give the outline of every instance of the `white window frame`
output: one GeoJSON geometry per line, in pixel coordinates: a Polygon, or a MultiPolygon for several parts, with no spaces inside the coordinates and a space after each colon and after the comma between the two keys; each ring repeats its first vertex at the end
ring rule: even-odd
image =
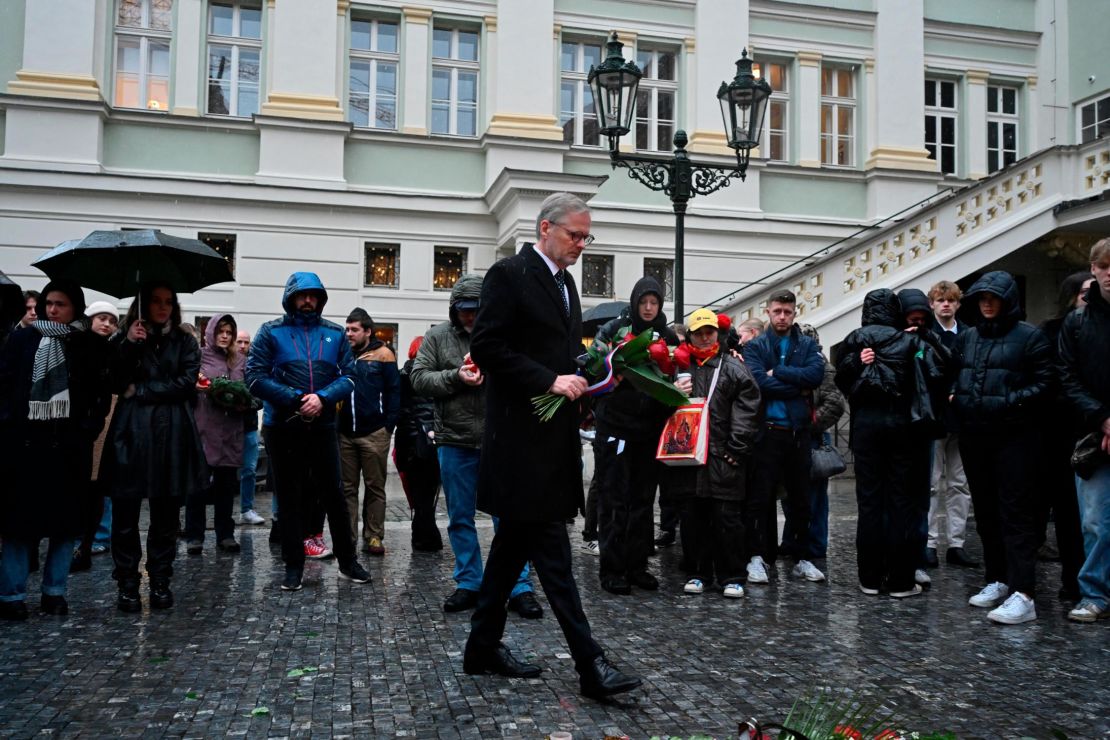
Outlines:
{"type": "MultiPolygon", "coordinates": [[[[151,79],[150,65],[151,47],[152,43],[164,44],[167,48],[167,55],[172,55],[172,22],[169,30],[151,28],[151,10],[152,0],[141,0],[141,26],[119,26],[119,11],[123,0],[118,0],[114,5],[114,13],[113,82],[113,107],[135,110],[164,110],[158,106],[152,107],[149,87],[151,79]],[[140,99],[148,102],[140,107],[123,106],[118,100],[120,67],[120,40],[126,40],[139,42],[139,65],[137,86],[140,99]]],[[[171,79],[167,71],[167,110],[169,106],[171,79]]]]}
{"type": "Polygon", "coordinates": [[[853,65],[843,64],[822,65],[822,76],[826,69],[834,72],[847,71],[852,78],[852,90],[850,96],[843,96],[839,87],[840,74],[832,74],[833,87],[830,95],[824,94],[822,78],[821,85],[819,132],[821,146],[820,153],[822,166],[829,167],[851,168],[856,166],[856,132],[858,128],[858,100],[857,96],[859,84],[857,71],[853,65]],[[838,150],[838,144],[842,139],[846,141],[847,162],[825,161],[825,141],[831,142],[830,154],[835,157],[838,150]],[[840,131],[839,112],[843,109],[851,110],[851,124],[847,133],[840,131]],[[831,109],[832,130],[826,133],[823,129],[826,107],[831,109]]]}
{"type": "Polygon", "coordinates": [[[589,69],[586,63],[585,47],[595,47],[599,50],[598,63],[604,60],[605,48],[604,39],[582,39],[569,38],[561,40],[559,48],[560,83],[558,92],[559,124],[564,130],[564,142],[577,146],[602,147],[602,139],[596,128],[596,112],[591,112],[588,118],[585,112],[585,102],[588,96],[592,101],[592,94],[587,81],[589,69]],[[562,105],[562,87],[566,84],[575,84],[573,108],[572,112],[565,110],[562,105]],[[574,71],[562,69],[562,60],[563,48],[567,45],[573,45],[575,49],[574,71]],[[591,119],[594,123],[597,142],[586,142],[585,125],[591,119]],[[564,124],[573,121],[573,129],[572,140],[568,140],[564,124]]]}
{"type": "Polygon", "coordinates": [[[765,159],[778,162],[788,162],[790,158],[790,93],[792,66],[789,60],[768,59],[760,64],[760,76],[766,78],[769,84],[772,84],[772,94],[768,103],[765,126],[760,149],[765,159]],[[765,68],[770,65],[775,65],[781,67],[783,84],[775,85],[765,73],[765,68]],[[771,123],[772,119],[771,110],[774,105],[780,105],[783,109],[782,115],[783,129],[771,129],[771,123]],[[782,147],[781,156],[773,158],[771,148],[771,132],[777,132],[781,137],[782,147]]]}
{"type": "MultiPolygon", "coordinates": [[[[637,96],[649,96],[648,107],[649,114],[646,119],[636,115],[633,122],[632,140],[638,150],[647,151],[668,152],[672,150],[674,133],[678,128],[678,86],[680,55],[678,48],[644,43],[637,45],[636,56],[638,66],[646,66],[648,71],[641,79],[637,96]],[[666,80],[657,78],[660,54],[672,54],[674,61],[674,79],[666,80]],[[659,99],[661,93],[671,93],[673,119],[659,119],[659,99]],[[639,147],[637,142],[639,127],[642,123],[647,125],[647,147],[639,147]],[[671,131],[671,138],[664,142],[658,141],[658,127],[669,123],[671,131]],[[640,56],[646,53],[652,56],[651,65],[639,65],[640,56]]],[[[634,102],[638,114],[639,101],[634,102]]]]}
{"type": "Polygon", "coordinates": [[[256,98],[259,108],[261,107],[262,44],[263,24],[260,28],[260,39],[240,36],[243,4],[250,9],[261,9],[261,4],[239,0],[225,0],[218,3],[209,3],[206,19],[205,80],[205,115],[209,116],[239,118],[249,118],[258,110],[243,113],[238,110],[240,81],[239,76],[241,49],[251,49],[258,52],[259,79],[254,84],[258,91],[256,98]],[[210,94],[213,81],[210,68],[211,60],[210,50],[213,45],[218,46],[231,47],[232,55],[228,113],[217,113],[210,111],[210,94]],[[212,14],[214,5],[232,6],[232,36],[223,36],[212,33],[212,14]]]}
{"type": "Polygon", "coordinates": [[[1076,118],[1077,128],[1077,135],[1076,142],[1080,144],[1098,139],[1100,129],[1110,132],[1110,110],[1106,118],[1098,119],[1098,108],[1100,103],[1104,103],[1109,110],[1110,108],[1110,95],[1103,95],[1086,103],[1078,105],[1076,118]],[[1084,126],[1082,122],[1083,110],[1091,108],[1094,121],[1090,126],[1084,126]],[[1084,132],[1088,129],[1092,129],[1093,136],[1089,139],[1084,140],[1084,132]]]}
{"type": "MultiPolygon", "coordinates": [[[[357,63],[367,63],[369,67],[369,89],[365,96],[367,103],[367,125],[353,124],[358,128],[386,130],[397,130],[397,116],[399,109],[400,40],[401,24],[395,19],[355,18],[352,22],[361,22],[370,23],[370,50],[356,49],[348,43],[349,51],[349,68],[357,63]],[[395,88],[392,98],[394,109],[393,126],[378,125],[376,114],[379,99],[388,100],[390,95],[381,95],[378,89],[377,76],[379,64],[391,64],[394,68],[395,88]],[[380,51],[378,41],[379,26],[382,22],[396,27],[397,52],[380,51]]],[[[347,103],[348,109],[347,118],[353,123],[353,99],[365,97],[362,92],[356,93],[351,90],[350,79],[348,79],[347,103]]]]}
{"type": "Polygon", "coordinates": [[[465,138],[476,138],[480,132],[480,122],[481,72],[480,68],[482,56],[481,43],[481,34],[470,28],[453,26],[444,24],[433,26],[432,52],[432,77],[429,87],[429,98],[431,105],[429,109],[429,128],[434,117],[432,113],[436,102],[446,102],[448,106],[448,128],[447,132],[433,131],[435,135],[461,136],[465,138]],[[458,80],[460,72],[472,72],[475,76],[475,100],[473,104],[475,127],[474,134],[458,134],[458,113],[461,107],[458,95],[458,80]],[[477,33],[478,41],[476,49],[478,58],[474,61],[458,59],[459,32],[477,33]],[[434,73],[438,71],[450,71],[449,98],[445,101],[439,101],[431,97],[434,86],[434,73]],[[434,57],[434,32],[438,31],[451,31],[450,57],[434,57]]]}
{"type": "Polygon", "coordinates": [[[936,141],[929,142],[926,132],[923,132],[923,139],[927,150],[931,144],[935,149],[935,153],[931,158],[937,161],[940,171],[949,174],[955,175],[959,168],[959,102],[958,98],[959,90],[957,83],[953,80],[938,78],[925,78],[925,85],[925,119],[933,118],[936,141]],[[950,144],[942,141],[942,123],[944,119],[952,120],[953,140],[950,144]],[[943,97],[941,93],[943,85],[952,85],[952,107],[947,107],[942,104],[943,97]],[[946,172],[943,168],[943,149],[952,149],[952,172],[946,172]],[[930,84],[934,85],[934,105],[929,105],[928,100],[928,88],[930,84]]]}
{"type": "Polygon", "coordinates": [[[987,168],[989,173],[1003,169],[1010,164],[1005,161],[1007,153],[1012,153],[1014,162],[1020,157],[1020,143],[1021,129],[1020,125],[1021,97],[1021,90],[1016,84],[999,84],[987,85],[987,168]],[[1011,123],[1014,127],[1014,145],[1012,150],[1006,149],[1003,143],[1004,126],[1011,123]],[[1005,90],[1012,90],[1014,94],[1014,109],[1012,113],[1006,113],[1002,111],[1004,94],[1005,90]],[[990,147],[990,134],[992,127],[996,128],[997,134],[996,139],[997,147],[990,147]],[[995,99],[998,110],[990,111],[990,103],[993,89],[995,92],[995,99]],[[991,169],[990,158],[992,153],[997,155],[997,166],[991,169]]]}

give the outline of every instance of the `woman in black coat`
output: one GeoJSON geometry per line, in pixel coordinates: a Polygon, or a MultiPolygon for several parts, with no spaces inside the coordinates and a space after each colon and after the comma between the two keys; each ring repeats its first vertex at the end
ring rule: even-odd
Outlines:
{"type": "Polygon", "coordinates": [[[165,284],[145,285],[127,313],[124,329],[112,339],[111,380],[119,397],[106,444],[101,475],[107,479],[113,502],[112,551],[119,591],[118,608],[130,612],[141,610],[138,567],[142,554],[139,531],[141,499],[149,498],[150,522],[147,539],[146,568],[150,581],[150,607],[167,608],[174,604],[169,582],[173,572],[180,507],[187,496],[199,494],[206,484],[207,468],[193,413],[201,353],[196,340],[181,329],[181,313],[176,294],[165,284]]]}
{"type": "Polygon", "coordinates": [[[25,599],[30,555],[43,537],[49,538],[49,550],[43,569],[41,611],[57,615],[67,614],[66,584],[72,553],[84,526],[80,515],[87,507],[93,443],[102,427],[110,400],[105,376],[106,340],[88,330],[82,288],[70,281],[53,281],[47,285],[37,306],[38,321],[11,334],[0,355],[0,464],[6,478],[0,505],[0,532],[3,538],[2,575],[0,579],[0,616],[10,619],[26,619],[25,599]]]}
{"type": "Polygon", "coordinates": [[[435,522],[437,495],[440,484],[440,471],[434,442],[432,438],[434,423],[434,402],[429,398],[417,395],[412,387],[411,375],[415,357],[424,338],[419,335],[410,345],[407,361],[400,372],[400,408],[395,432],[394,460],[412,511],[411,542],[414,550],[428,552],[443,550],[442,536],[435,522]]]}

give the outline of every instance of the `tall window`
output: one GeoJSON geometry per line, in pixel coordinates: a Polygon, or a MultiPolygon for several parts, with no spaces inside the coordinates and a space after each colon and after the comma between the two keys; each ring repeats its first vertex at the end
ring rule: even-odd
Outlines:
{"type": "Polygon", "coordinates": [[[244,1],[230,2],[213,2],[209,8],[208,45],[208,89],[207,112],[213,115],[224,115],[236,117],[249,117],[259,111],[259,97],[262,14],[260,5],[244,1]]]}
{"type": "Polygon", "coordinates": [[[823,66],[821,72],[821,162],[828,165],[845,166],[854,166],[856,96],[854,74],[853,70],[847,67],[823,66]]]}
{"type": "Polygon", "coordinates": [[[588,296],[612,298],[614,294],[613,286],[614,258],[610,255],[595,255],[584,255],[583,262],[582,294],[588,296]]]}
{"type": "Polygon", "coordinates": [[[435,27],[433,31],[432,106],[432,133],[465,136],[477,136],[478,77],[479,73],[479,34],[475,31],[453,28],[435,27]]]}
{"type": "Polygon", "coordinates": [[[391,244],[366,243],[364,246],[365,266],[364,286],[387,287],[396,288],[399,284],[399,245],[391,244]]]}
{"type": "Polygon", "coordinates": [[[1110,95],[1081,106],[1079,118],[1080,122],[1080,143],[1087,143],[1110,133],[1110,95]]]}
{"type": "Polygon", "coordinates": [[[591,90],[586,80],[590,67],[600,64],[602,48],[599,43],[564,41],[561,45],[560,123],[563,130],[564,142],[575,145],[598,146],[600,142],[594,104],[591,90]]]}
{"type": "Polygon", "coordinates": [[[197,238],[222,256],[224,257],[233,276],[235,275],[236,257],[236,244],[237,238],[235,234],[223,233],[199,232],[197,238]]]}
{"type": "Polygon", "coordinates": [[[351,24],[348,111],[349,120],[356,126],[395,130],[396,126],[398,66],[398,23],[381,20],[361,20],[353,19],[351,24]]]}
{"type": "Polygon", "coordinates": [[[993,172],[1011,164],[1017,159],[1018,123],[1018,91],[1017,87],[1001,86],[987,86],[987,139],[988,171],[993,172]]]}
{"type": "Polygon", "coordinates": [[[434,247],[434,262],[433,287],[437,290],[450,290],[466,271],[467,261],[467,252],[466,248],[434,247]]]}
{"type": "Polygon", "coordinates": [[[637,63],[643,73],[637,96],[635,130],[637,150],[670,151],[676,123],[677,55],[674,50],[640,46],[637,50],[637,63]]]}
{"type": "Polygon", "coordinates": [[[119,0],[115,26],[116,42],[114,102],[116,107],[168,110],[171,29],[173,0],[119,0]]]}
{"type": "Polygon", "coordinates": [[[779,62],[765,62],[760,65],[760,76],[767,80],[773,90],[769,105],[767,124],[765,131],[765,156],[771,160],[785,161],[789,158],[788,145],[788,113],[790,89],[787,64],[779,62]]]}
{"type": "Polygon", "coordinates": [[[925,145],[931,159],[938,161],[942,172],[948,174],[956,174],[957,148],[956,139],[957,117],[956,84],[952,81],[926,79],[925,84],[925,108],[924,135],[925,145]]]}
{"type": "Polygon", "coordinates": [[[668,259],[645,258],[643,272],[645,276],[652,277],[656,279],[664,289],[664,300],[673,300],[674,270],[674,260],[668,259]]]}

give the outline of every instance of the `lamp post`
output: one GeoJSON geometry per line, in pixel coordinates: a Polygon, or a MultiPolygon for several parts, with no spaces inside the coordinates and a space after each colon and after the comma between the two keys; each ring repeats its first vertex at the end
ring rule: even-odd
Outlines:
{"type": "Polygon", "coordinates": [[[707,195],[729,185],[733,178],[745,179],[751,150],[759,145],[767,104],[772,91],[765,79],[755,79],[746,49],[736,63],[737,72],[731,83],[722,82],[717,93],[728,145],[736,154],[736,166],[691,161],[685,147],[689,140],[684,130],[677,130],[673,138],[674,156],[629,155],[619,152],[619,139],[630,131],[642,72],[634,63],[623,58],[623,46],[614,32],[607,46],[607,57],[600,65],[591,67],[588,77],[601,135],[608,137],[611,166],[627,168],[629,176],[656,191],[664,192],[671,199],[676,221],[674,281],[674,312],[677,320],[684,321],[683,291],[684,269],[684,219],[688,201],[697,194],[707,195]]]}

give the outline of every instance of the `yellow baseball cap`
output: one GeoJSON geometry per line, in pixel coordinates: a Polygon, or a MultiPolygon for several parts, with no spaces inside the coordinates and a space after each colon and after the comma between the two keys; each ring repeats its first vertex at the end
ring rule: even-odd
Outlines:
{"type": "Polygon", "coordinates": [[[716,314],[712,311],[706,308],[700,308],[693,312],[688,319],[687,327],[687,331],[692,332],[697,330],[705,326],[712,326],[716,328],[718,325],[718,319],[716,314]]]}

